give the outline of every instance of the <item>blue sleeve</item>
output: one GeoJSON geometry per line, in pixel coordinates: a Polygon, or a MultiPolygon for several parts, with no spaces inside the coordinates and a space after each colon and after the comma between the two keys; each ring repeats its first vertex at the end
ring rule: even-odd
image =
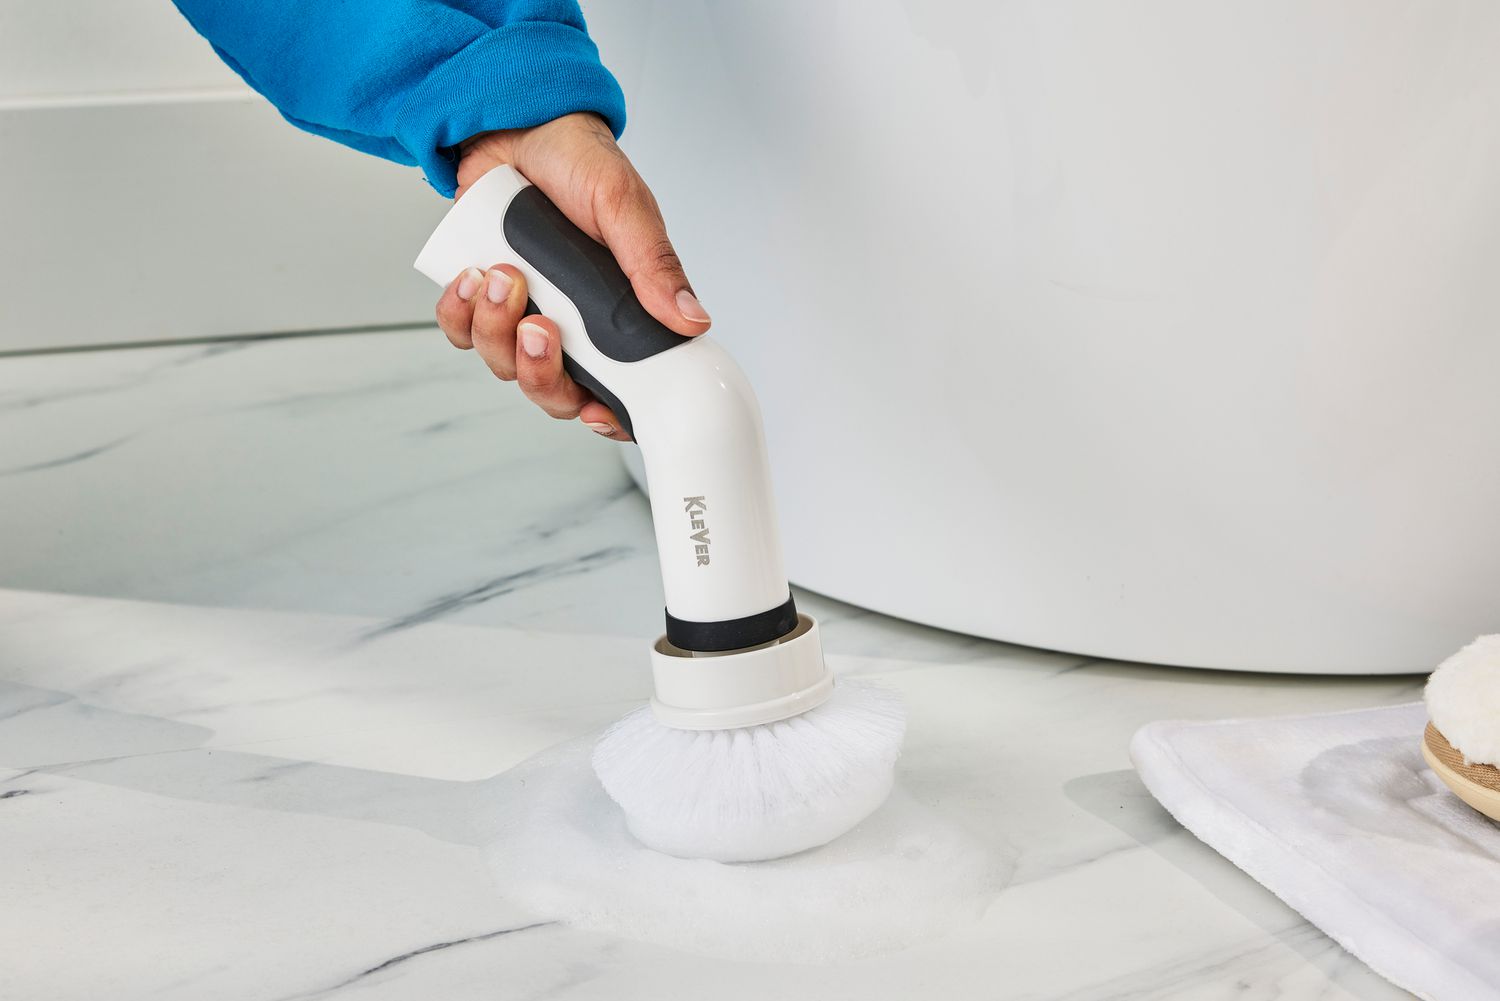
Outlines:
{"type": "Polygon", "coordinates": [[[602,65],[575,0],[192,0],[173,0],[192,24],[249,85],[267,98],[292,124],[365,152],[420,168],[434,187],[451,197],[456,187],[453,147],[481,131],[537,125],[567,113],[587,111],[602,115],[618,137],[625,123],[624,99],[616,80],[602,65]]]}

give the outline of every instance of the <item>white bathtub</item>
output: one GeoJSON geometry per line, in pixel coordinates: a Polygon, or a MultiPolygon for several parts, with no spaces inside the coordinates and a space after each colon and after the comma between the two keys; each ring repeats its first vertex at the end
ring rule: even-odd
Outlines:
{"type": "Polygon", "coordinates": [[[1088,654],[1197,666],[1303,672],[1378,673],[1423,670],[1478,633],[1500,629],[1500,9],[1491,2],[916,2],[662,2],[633,12],[590,13],[632,103],[628,147],[655,188],[716,330],[749,370],[765,409],[794,582],[882,612],[983,636],[1088,654]]]}

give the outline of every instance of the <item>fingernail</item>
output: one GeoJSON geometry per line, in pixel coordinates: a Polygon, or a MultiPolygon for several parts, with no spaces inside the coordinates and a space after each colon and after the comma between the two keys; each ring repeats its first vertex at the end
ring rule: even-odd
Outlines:
{"type": "Polygon", "coordinates": [[[617,431],[611,424],[604,422],[585,422],[590,429],[599,434],[606,437],[613,437],[617,431]]]}
{"type": "Polygon", "coordinates": [[[506,301],[514,284],[513,279],[503,271],[493,270],[488,273],[486,295],[490,302],[497,305],[506,301]]]}
{"type": "Polygon", "coordinates": [[[483,273],[476,268],[469,268],[461,276],[455,291],[461,300],[470,301],[477,293],[483,280],[483,273]]]}
{"type": "Polygon", "coordinates": [[[709,322],[711,318],[694,294],[689,289],[682,289],[676,295],[675,300],[680,313],[687,319],[696,322],[709,322]]]}
{"type": "Polygon", "coordinates": [[[527,355],[533,358],[540,358],[544,356],[547,350],[548,336],[545,330],[536,324],[522,323],[518,329],[523,349],[527,355]]]}

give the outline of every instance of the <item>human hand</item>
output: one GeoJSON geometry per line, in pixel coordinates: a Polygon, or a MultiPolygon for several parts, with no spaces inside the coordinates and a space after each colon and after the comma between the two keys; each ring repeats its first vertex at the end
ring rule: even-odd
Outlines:
{"type": "MultiPolygon", "coordinates": [[[[711,319],[692,292],[653,195],[617,145],[604,121],[592,114],[572,114],[532,128],[485,133],[460,146],[458,198],[490,168],[509,163],[538,187],[576,226],[611,250],[645,309],[670,330],[692,337],[707,331],[711,319]]],[[[618,440],[629,440],[616,415],[564,373],[558,327],[544,316],[524,315],[527,298],[525,278],[511,265],[496,265],[486,273],[474,268],[454,278],[437,303],[437,321],[452,344],[461,349],[475,349],[499,379],[518,382],[524,394],[554,418],[570,420],[579,416],[593,431],[618,440]]]]}

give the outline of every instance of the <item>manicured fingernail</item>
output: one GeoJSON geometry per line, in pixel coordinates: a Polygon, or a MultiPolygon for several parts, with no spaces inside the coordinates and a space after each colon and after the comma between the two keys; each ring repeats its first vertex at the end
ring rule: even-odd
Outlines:
{"type": "Polygon", "coordinates": [[[506,301],[514,284],[513,279],[503,271],[493,270],[488,273],[486,295],[490,302],[497,305],[506,301]]]}
{"type": "Polygon", "coordinates": [[[483,273],[476,268],[469,268],[461,276],[455,291],[461,300],[467,301],[472,300],[478,291],[483,280],[483,273]]]}
{"type": "Polygon", "coordinates": [[[687,319],[696,322],[709,322],[711,318],[694,294],[689,289],[682,289],[676,295],[675,300],[680,313],[687,319]]]}
{"type": "Polygon", "coordinates": [[[616,430],[611,424],[604,422],[585,422],[590,429],[599,434],[606,437],[612,437],[616,434],[616,430]]]}
{"type": "Polygon", "coordinates": [[[533,358],[540,358],[544,356],[547,350],[548,336],[546,331],[538,325],[529,323],[524,323],[519,326],[518,330],[523,349],[527,355],[533,358]]]}

